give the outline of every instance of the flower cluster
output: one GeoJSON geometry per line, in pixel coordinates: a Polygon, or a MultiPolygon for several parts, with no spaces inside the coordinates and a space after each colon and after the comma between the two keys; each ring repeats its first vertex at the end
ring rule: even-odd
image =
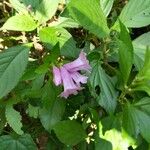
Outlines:
{"type": "Polygon", "coordinates": [[[66,98],[70,95],[72,94],[76,95],[78,92],[79,91],[83,89],[81,86],[81,82],[83,84],[87,83],[87,78],[89,77],[80,74],[79,71],[83,70],[88,71],[89,71],[90,67],[89,62],[86,57],[86,53],[85,53],[82,51],[77,59],[72,62],[68,63],[64,65],[59,68],[58,69],[55,65],[53,68],[53,73],[54,77],[53,80],[56,86],[61,85],[65,86],[64,87],[64,91],[63,91],[60,96],[66,98]]]}

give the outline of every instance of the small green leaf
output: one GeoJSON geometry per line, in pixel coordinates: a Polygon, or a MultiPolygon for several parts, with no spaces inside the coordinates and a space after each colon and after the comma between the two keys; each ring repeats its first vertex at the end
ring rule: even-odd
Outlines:
{"type": "Polygon", "coordinates": [[[29,116],[34,118],[38,118],[39,112],[39,107],[35,107],[29,104],[27,109],[26,112],[29,116]]]}
{"type": "Polygon", "coordinates": [[[13,137],[9,135],[6,135],[0,136],[0,142],[1,150],[11,149],[12,150],[37,150],[37,148],[33,140],[29,134],[25,134],[21,136],[20,136],[16,138],[17,137],[13,137]]]}
{"type": "Polygon", "coordinates": [[[6,119],[8,123],[13,129],[17,134],[22,135],[23,133],[22,128],[21,130],[22,126],[22,123],[21,122],[22,118],[19,112],[17,111],[13,108],[13,104],[11,103],[9,104],[7,104],[6,107],[5,116],[6,114],[6,119]]]}
{"type": "Polygon", "coordinates": [[[46,27],[46,28],[41,29],[39,33],[40,40],[45,43],[46,46],[50,49],[51,49],[59,42],[60,47],[60,51],[61,55],[63,55],[67,57],[77,57],[79,53],[79,49],[77,47],[76,49],[76,44],[73,38],[69,32],[65,29],[61,28],[50,27],[46,27]]]}
{"type": "Polygon", "coordinates": [[[63,143],[67,145],[75,145],[82,141],[86,138],[86,134],[81,125],[77,122],[72,120],[73,121],[69,120],[65,120],[67,121],[63,121],[59,122],[56,126],[55,124],[54,131],[59,140],[63,143]]]}
{"type": "Polygon", "coordinates": [[[0,53],[0,87],[0,98],[1,98],[7,94],[16,86],[24,71],[27,65],[28,59],[29,50],[31,46],[26,44],[27,45],[21,45],[9,48],[0,53]]]}
{"type": "Polygon", "coordinates": [[[104,107],[109,114],[114,113],[116,106],[117,102],[116,104],[117,98],[117,93],[112,82],[110,78],[104,71],[101,66],[101,63],[98,61],[93,61],[91,65],[92,66],[92,70],[91,74],[90,79],[91,84],[94,89],[98,86],[99,86],[100,90],[100,92],[97,98],[98,103],[103,107],[104,107]]]}
{"type": "Polygon", "coordinates": [[[101,8],[99,2],[98,4],[97,0],[78,0],[72,0],[68,5],[67,9],[69,10],[69,15],[82,26],[86,29],[98,36],[100,38],[107,36],[109,34],[109,30],[108,28],[106,19],[101,8]]]}
{"type": "Polygon", "coordinates": [[[58,5],[58,4],[60,0],[54,0],[56,1],[50,0],[41,0],[41,2],[37,8],[35,15],[35,17],[39,22],[40,24],[46,22],[46,21],[51,19],[55,13],[57,9],[58,5]]]}
{"type": "Polygon", "coordinates": [[[137,0],[130,0],[123,9],[120,15],[120,17],[119,17],[121,21],[126,25],[124,26],[131,27],[141,27],[146,26],[150,24],[150,0],[138,0],[138,4],[137,5],[137,0]]]}
{"type": "Polygon", "coordinates": [[[27,15],[28,14],[24,15],[25,14],[21,15],[17,15],[9,18],[2,27],[1,30],[6,29],[6,30],[21,31],[34,31],[32,30],[36,29],[37,25],[31,16],[27,15]]]}

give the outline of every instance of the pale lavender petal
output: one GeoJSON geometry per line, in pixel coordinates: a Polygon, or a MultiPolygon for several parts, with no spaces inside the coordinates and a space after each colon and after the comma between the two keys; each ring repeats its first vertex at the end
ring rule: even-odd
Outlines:
{"type": "Polygon", "coordinates": [[[62,82],[62,81],[60,69],[54,66],[53,69],[53,81],[55,84],[57,86],[63,83],[62,82]]]}
{"type": "Polygon", "coordinates": [[[83,84],[87,83],[87,81],[88,77],[80,74],[79,72],[74,72],[70,74],[75,83],[80,86],[80,83],[84,83],[83,84]]]}
{"type": "Polygon", "coordinates": [[[64,66],[69,72],[73,72],[83,70],[89,70],[91,68],[89,64],[89,62],[86,57],[86,52],[85,54],[82,50],[78,58],[72,62],[65,64],[64,66]]]}
{"type": "Polygon", "coordinates": [[[61,97],[67,98],[69,95],[74,94],[74,95],[78,93],[78,90],[80,90],[80,87],[75,84],[72,79],[69,73],[66,69],[65,67],[61,67],[60,69],[61,73],[61,75],[63,83],[64,88],[64,92],[61,93],[61,97]]]}

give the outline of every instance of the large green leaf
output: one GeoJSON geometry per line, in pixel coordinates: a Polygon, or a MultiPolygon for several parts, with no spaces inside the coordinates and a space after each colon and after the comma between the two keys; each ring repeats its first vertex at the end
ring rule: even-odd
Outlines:
{"type": "Polygon", "coordinates": [[[13,137],[9,135],[4,135],[0,137],[0,144],[1,148],[0,149],[3,150],[9,149],[14,150],[35,150],[37,149],[36,146],[31,137],[29,134],[27,134],[17,137],[13,137]]]}
{"type": "Polygon", "coordinates": [[[9,104],[7,104],[6,107],[5,116],[6,114],[6,119],[8,123],[13,129],[17,134],[22,135],[23,133],[22,128],[21,130],[22,126],[22,121],[21,123],[22,118],[19,112],[18,112],[13,108],[13,104],[11,103],[9,104]]]}
{"type": "Polygon", "coordinates": [[[149,130],[150,124],[150,110],[149,112],[150,106],[150,98],[143,98],[138,102],[134,104],[129,104],[127,105],[125,110],[124,111],[123,125],[126,131],[132,136],[137,137],[138,134],[140,133],[147,142],[150,142],[150,134],[149,130]]]}
{"type": "Polygon", "coordinates": [[[28,56],[29,50],[31,46],[31,44],[21,45],[7,49],[0,53],[0,87],[0,98],[1,98],[7,94],[16,86],[19,81],[19,80],[24,72],[25,69],[28,61],[28,56]]]}
{"type": "Polygon", "coordinates": [[[69,57],[77,57],[79,53],[79,49],[77,47],[76,49],[76,44],[71,35],[66,29],[60,28],[51,27],[48,27],[41,29],[39,33],[40,40],[45,43],[48,48],[53,49],[51,48],[59,42],[60,47],[60,51],[62,55],[69,57]]]}
{"type": "Polygon", "coordinates": [[[49,82],[44,86],[43,91],[43,98],[42,98],[44,102],[42,103],[44,103],[44,107],[39,111],[40,117],[41,122],[43,126],[44,126],[46,130],[51,131],[51,130],[56,124],[57,123],[61,120],[65,110],[65,101],[61,100],[58,95],[60,94],[56,87],[51,83],[49,82]]]}
{"type": "Polygon", "coordinates": [[[120,22],[120,27],[121,31],[120,33],[120,37],[119,39],[121,40],[118,40],[118,45],[119,49],[118,54],[119,52],[119,65],[120,69],[121,77],[123,80],[123,84],[126,85],[129,77],[132,66],[133,60],[133,48],[131,40],[128,32],[127,31],[125,26],[120,22]]]}
{"type": "Polygon", "coordinates": [[[106,19],[101,8],[99,2],[98,4],[97,0],[78,0],[73,0],[68,4],[68,8],[70,16],[82,26],[86,29],[93,33],[99,37],[101,37],[100,38],[108,35],[109,33],[109,28],[108,30],[106,19]]]}
{"type": "Polygon", "coordinates": [[[68,121],[62,121],[57,124],[54,128],[54,131],[59,140],[63,143],[67,145],[75,145],[80,142],[86,138],[86,134],[84,130],[81,125],[77,122],[72,120],[72,121],[70,120],[66,120],[68,121]]]}
{"type": "Polygon", "coordinates": [[[58,5],[58,2],[59,4],[60,0],[54,0],[56,1],[52,0],[41,0],[41,2],[37,8],[35,15],[35,18],[40,22],[38,23],[42,23],[46,22],[46,21],[51,19],[55,13],[57,9],[58,5]]]}
{"type": "Polygon", "coordinates": [[[138,2],[137,4],[137,0],[130,0],[123,9],[120,15],[120,17],[119,17],[122,22],[128,27],[141,27],[146,26],[150,24],[150,0],[138,0],[138,2]]]}
{"type": "Polygon", "coordinates": [[[150,46],[150,32],[149,32],[142,34],[142,35],[135,39],[132,43],[133,43],[134,51],[134,63],[138,70],[142,69],[142,68],[144,64],[145,53],[146,51],[147,46],[150,46]]]}
{"type": "Polygon", "coordinates": [[[31,31],[35,29],[36,29],[37,25],[36,23],[30,15],[26,14],[27,15],[21,14],[17,15],[14,16],[9,18],[0,29],[3,30],[3,29],[17,31],[31,31]]]}
{"type": "Polygon", "coordinates": [[[108,16],[110,12],[114,2],[114,0],[100,0],[100,4],[103,11],[106,17],[108,16]]]}
{"type": "Polygon", "coordinates": [[[100,93],[97,99],[98,103],[103,107],[105,108],[108,113],[113,113],[115,111],[117,98],[117,93],[112,82],[110,78],[104,71],[101,66],[101,63],[98,61],[93,61],[92,65],[91,63],[92,69],[91,75],[90,77],[90,81],[93,88],[95,89],[95,87],[99,86],[101,92],[100,93]]]}

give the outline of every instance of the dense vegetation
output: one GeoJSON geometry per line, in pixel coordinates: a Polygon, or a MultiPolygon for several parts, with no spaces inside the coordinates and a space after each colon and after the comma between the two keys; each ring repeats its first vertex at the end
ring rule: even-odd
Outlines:
{"type": "Polygon", "coordinates": [[[150,0],[46,0],[0,0],[0,150],[4,150],[8,149],[15,150],[86,150],[150,150],[150,44],[150,0]]]}

